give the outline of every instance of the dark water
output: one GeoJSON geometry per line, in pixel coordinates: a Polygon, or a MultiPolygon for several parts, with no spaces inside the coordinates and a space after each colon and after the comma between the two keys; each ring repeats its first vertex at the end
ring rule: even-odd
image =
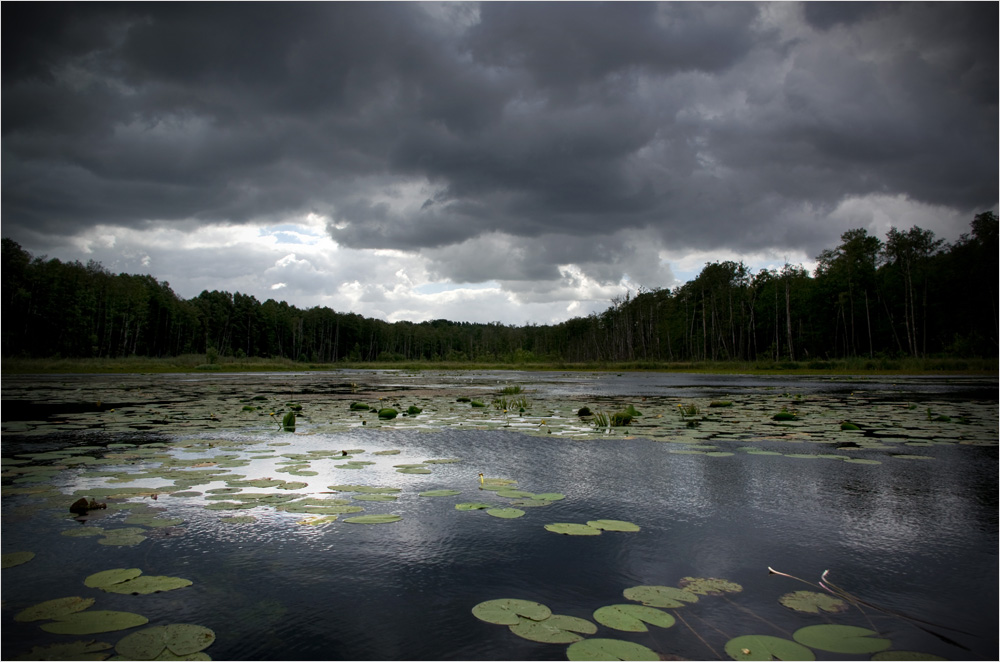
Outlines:
{"type": "MultiPolygon", "coordinates": [[[[473,605],[493,598],[522,598],[547,604],[553,612],[588,618],[598,607],[625,602],[622,590],[640,584],[675,586],[683,576],[724,578],[742,584],[744,592],[726,597],[708,597],[675,612],[686,620],[670,628],[632,634],[601,628],[596,636],[632,640],[664,654],[689,659],[718,659],[728,638],[746,634],[788,636],[802,626],[828,622],[874,627],[899,650],[920,651],[951,659],[996,659],[998,582],[997,447],[944,445],[926,449],[935,460],[865,465],[738,453],[730,457],[671,454],[672,445],[634,438],[581,442],[503,432],[357,430],[349,434],[297,437],[293,452],[332,448],[401,449],[403,453],[364,471],[327,470],[307,480],[312,485],[360,483],[403,488],[398,503],[364,503],[366,513],[399,512],[403,521],[369,527],[336,522],[324,527],[296,526],[299,517],[266,508],[222,513],[202,510],[203,501],[161,496],[157,505],[187,520],[180,529],[131,547],[102,547],[92,538],[68,538],[58,533],[78,523],[19,512],[22,496],[3,497],[3,552],[32,548],[39,556],[25,565],[3,571],[3,659],[11,659],[32,646],[78,639],[43,633],[35,623],[13,624],[16,611],[45,599],[94,593],[81,584],[87,574],[114,567],[139,567],[148,575],[182,576],[195,582],[185,589],[146,596],[100,595],[94,609],[136,611],[155,624],[186,622],[212,627],[219,637],[207,652],[215,659],[302,660],[565,659],[566,646],[527,641],[470,615],[473,605]],[[904,620],[869,611],[870,621],[856,609],[829,617],[798,614],[779,605],[778,596],[810,587],[767,573],[768,566],[814,582],[828,569],[831,580],[864,600],[935,623],[930,629],[953,640],[951,644],[904,620]],[[503,502],[478,488],[478,473],[516,479],[521,490],[565,493],[568,498],[509,521],[453,508],[461,501],[503,502]],[[641,525],[641,532],[575,537],[549,533],[544,523],[623,519],[641,525]],[[435,457],[458,457],[462,463],[437,465],[428,476],[398,474],[390,465],[435,457]],[[460,497],[419,498],[418,490],[461,488],[460,497]],[[259,517],[254,524],[225,525],[218,516],[249,514],[259,517]]],[[[68,493],[89,483],[78,479],[58,486],[68,493]]],[[[116,642],[119,632],[78,638],[116,642]]],[[[818,659],[869,658],[817,652],[818,659]]],[[[193,487],[202,492],[223,483],[193,487]]]]}

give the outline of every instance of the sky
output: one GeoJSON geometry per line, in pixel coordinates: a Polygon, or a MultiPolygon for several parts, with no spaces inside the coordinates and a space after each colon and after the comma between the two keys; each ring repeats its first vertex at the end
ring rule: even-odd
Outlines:
{"type": "Polygon", "coordinates": [[[3,3],[2,7],[2,232],[37,257],[99,262],[113,272],[151,274],[185,299],[218,289],[384,319],[550,324],[604,310],[617,295],[677,286],[696,277],[706,262],[741,259],[756,271],[791,263],[812,269],[821,250],[837,247],[842,232],[860,227],[883,239],[889,228],[919,226],[950,242],[968,231],[975,213],[998,209],[998,3],[336,3],[3,3]]]}

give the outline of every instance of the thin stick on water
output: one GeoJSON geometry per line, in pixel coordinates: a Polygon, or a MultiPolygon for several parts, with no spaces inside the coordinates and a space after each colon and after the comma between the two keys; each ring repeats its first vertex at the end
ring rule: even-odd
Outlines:
{"type": "Polygon", "coordinates": [[[674,613],[679,620],[706,646],[719,660],[724,659],[680,614],[675,608],[674,613]]]}
{"type": "Polygon", "coordinates": [[[737,603],[732,600],[727,596],[723,595],[724,599],[730,604],[736,607],[770,626],[776,630],[785,634],[791,638],[792,633],[764,618],[751,609],[737,603]]]}

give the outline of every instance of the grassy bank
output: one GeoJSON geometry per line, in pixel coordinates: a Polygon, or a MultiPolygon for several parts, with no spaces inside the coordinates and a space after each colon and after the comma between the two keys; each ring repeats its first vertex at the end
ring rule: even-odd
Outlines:
{"type": "Polygon", "coordinates": [[[349,369],[390,369],[411,371],[432,370],[522,370],[537,371],[560,370],[583,371],[667,371],[715,374],[800,375],[839,374],[963,375],[996,376],[998,372],[998,359],[926,358],[877,359],[857,358],[816,361],[698,362],[655,362],[649,361],[572,363],[566,362],[499,363],[477,362],[341,362],[330,364],[295,362],[288,359],[247,358],[243,359],[221,357],[209,364],[204,355],[183,355],[166,358],[132,357],[116,359],[27,359],[3,358],[0,368],[3,374],[82,374],[129,373],[240,372],[295,372],[349,369]]]}

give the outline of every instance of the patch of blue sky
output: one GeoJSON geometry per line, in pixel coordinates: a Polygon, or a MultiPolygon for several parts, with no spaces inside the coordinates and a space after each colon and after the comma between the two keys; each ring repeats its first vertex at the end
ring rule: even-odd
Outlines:
{"type": "Polygon", "coordinates": [[[416,293],[428,295],[458,290],[474,290],[499,289],[500,285],[495,281],[487,281],[479,283],[454,283],[445,281],[439,282],[426,283],[413,288],[416,293]]]}
{"type": "Polygon", "coordinates": [[[310,239],[318,239],[322,237],[311,228],[296,224],[282,224],[278,225],[261,227],[260,231],[260,236],[273,236],[279,243],[294,244],[305,244],[310,239]]]}

